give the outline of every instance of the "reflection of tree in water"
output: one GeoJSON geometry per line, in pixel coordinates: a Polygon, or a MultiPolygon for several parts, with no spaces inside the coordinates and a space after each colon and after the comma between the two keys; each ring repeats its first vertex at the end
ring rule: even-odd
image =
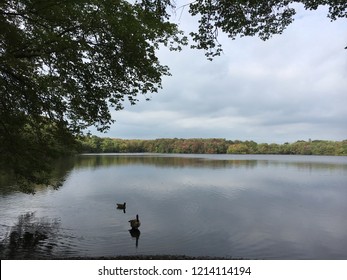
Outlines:
{"type": "Polygon", "coordinates": [[[47,187],[51,187],[54,189],[59,189],[63,184],[70,171],[73,169],[74,163],[74,157],[65,157],[55,161],[50,168],[49,172],[36,173],[37,180],[30,180],[23,178],[18,178],[12,174],[5,173],[0,168],[0,194],[7,194],[12,193],[16,191],[20,191],[26,193],[31,193],[33,194],[42,189],[46,189],[47,187]]]}
{"type": "Polygon", "coordinates": [[[0,241],[0,255],[1,259],[46,259],[52,257],[54,254],[54,250],[58,245],[58,240],[61,234],[60,231],[60,221],[57,219],[39,218],[35,217],[35,213],[31,212],[19,216],[17,224],[9,228],[9,231],[5,234],[5,238],[0,241]]]}
{"type": "MultiPolygon", "coordinates": [[[[290,166],[302,169],[318,169],[341,170],[346,170],[346,164],[342,163],[312,161],[313,157],[295,157],[276,155],[270,159],[271,155],[264,158],[249,157],[239,158],[226,158],[214,157],[210,155],[195,155],[173,154],[86,154],[76,157],[74,168],[95,168],[109,166],[144,165],[151,165],[160,168],[205,168],[209,169],[238,168],[243,168],[252,169],[257,167],[280,166],[290,166]]],[[[233,155],[227,155],[231,157],[233,155]]]]}
{"type": "Polygon", "coordinates": [[[253,168],[257,165],[257,160],[224,160],[212,159],[196,156],[196,157],[187,155],[153,154],[125,154],[127,155],[115,154],[90,154],[77,157],[74,168],[95,168],[99,167],[121,165],[121,166],[128,165],[152,165],[156,167],[171,168],[238,168],[242,167],[253,168]]]}

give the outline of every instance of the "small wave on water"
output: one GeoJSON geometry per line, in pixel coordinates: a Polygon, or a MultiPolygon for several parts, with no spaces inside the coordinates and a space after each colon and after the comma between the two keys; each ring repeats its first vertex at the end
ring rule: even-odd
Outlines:
{"type": "Polygon", "coordinates": [[[54,256],[59,252],[63,252],[63,254],[73,254],[77,252],[74,248],[76,243],[76,239],[68,230],[60,228],[60,223],[59,219],[53,219],[46,217],[40,217],[36,216],[35,212],[27,212],[27,213],[19,216],[17,222],[11,226],[1,227],[4,234],[2,240],[0,240],[1,254],[1,258],[8,259],[31,259],[48,258],[54,256]]]}

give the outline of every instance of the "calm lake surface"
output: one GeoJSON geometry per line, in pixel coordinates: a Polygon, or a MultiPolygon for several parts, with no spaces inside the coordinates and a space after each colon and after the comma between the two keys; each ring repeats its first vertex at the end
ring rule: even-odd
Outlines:
{"type": "Polygon", "coordinates": [[[60,165],[56,173],[63,179],[63,185],[57,189],[50,187],[38,187],[35,195],[31,195],[0,189],[0,258],[10,258],[97,257],[101,256],[173,254],[195,256],[228,257],[258,259],[347,259],[347,157],[244,155],[175,155],[153,154],[105,154],[101,155],[80,155],[75,159],[60,165]],[[138,232],[130,231],[128,220],[134,218],[137,213],[142,224],[138,232]],[[116,203],[128,203],[125,211],[116,208],[116,203]]]}

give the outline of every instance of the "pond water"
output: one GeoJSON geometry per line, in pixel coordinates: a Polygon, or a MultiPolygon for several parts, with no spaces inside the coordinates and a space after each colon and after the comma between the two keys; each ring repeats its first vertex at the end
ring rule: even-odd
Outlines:
{"type": "Polygon", "coordinates": [[[79,156],[60,170],[64,180],[60,188],[38,187],[35,196],[16,192],[1,191],[0,200],[0,258],[39,258],[86,257],[172,254],[194,256],[227,257],[259,259],[347,259],[347,157],[244,155],[176,155],[154,154],[113,154],[79,156]],[[128,220],[135,218],[138,213],[141,224],[139,231],[130,231],[128,220]],[[116,208],[116,203],[127,202],[125,211],[116,208]]]}

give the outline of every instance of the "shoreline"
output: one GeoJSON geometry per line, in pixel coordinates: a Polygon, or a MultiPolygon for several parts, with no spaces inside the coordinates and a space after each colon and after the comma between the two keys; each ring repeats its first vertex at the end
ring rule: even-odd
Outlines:
{"type": "Polygon", "coordinates": [[[56,261],[63,260],[246,260],[245,258],[225,257],[198,256],[178,255],[168,255],[127,255],[105,256],[101,256],[91,257],[87,256],[65,257],[40,258],[31,259],[31,258],[16,259],[7,258],[1,260],[58,260],[56,261]]]}

